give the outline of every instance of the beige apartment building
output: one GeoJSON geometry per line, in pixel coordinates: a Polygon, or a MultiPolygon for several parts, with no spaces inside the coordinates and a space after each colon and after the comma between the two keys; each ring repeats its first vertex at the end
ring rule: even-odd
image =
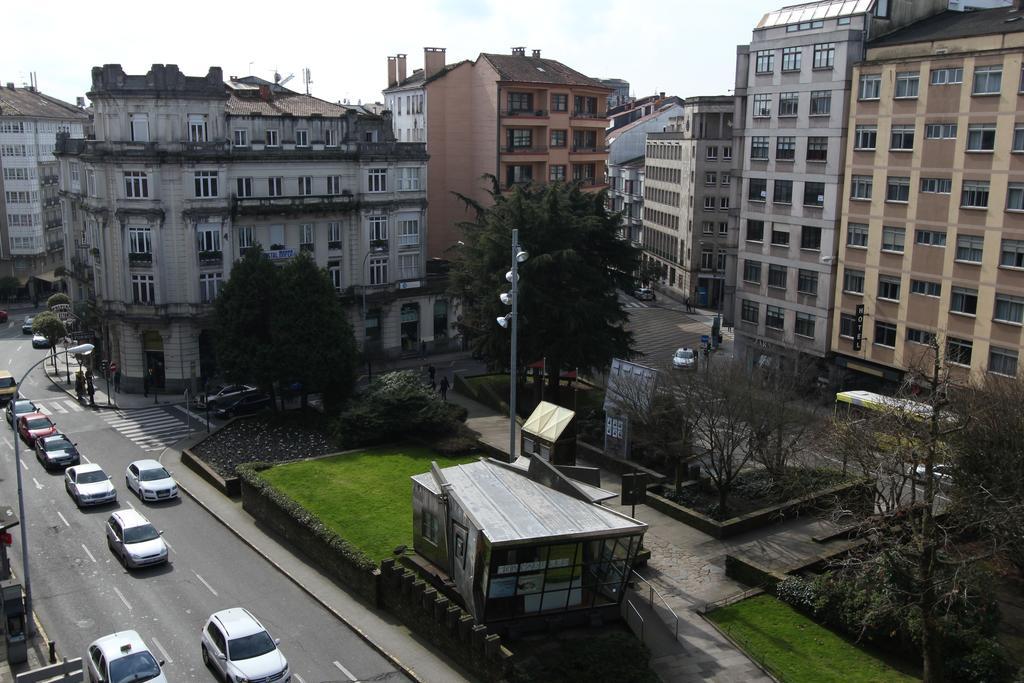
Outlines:
{"type": "Polygon", "coordinates": [[[960,381],[990,373],[1017,376],[1024,316],[1024,132],[1022,62],[1024,55],[1024,14],[1013,7],[963,13],[947,11],[868,43],[865,59],[854,67],[831,347],[837,363],[849,371],[847,381],[901,381],[906,371],[931,361],[931,344],[935,342],[960,381]]]}
{"type": "Polygon", "coordinates": [[[481,53],[475,61],[466,60],[446,66],[444,48],[424,48],[424,68],[406,76],[406,55],[388,58],[388,88],[383,91],[386,105],[395,113],[396,136],[404,139],[419,128],[426,129],[428,194],[427,257],[445,259],[461,237],[460,223],[475,217],[455,192],[483,203],[489,203],[489,184],[481,177],[488,173],[496,177],[502,191],[524,182],[580,181],[586,188],[597,189],[605,186],[607,98],[612,89],[554,60],[541,57],[541,51],[517,47],[509,54],[481,53]]]}

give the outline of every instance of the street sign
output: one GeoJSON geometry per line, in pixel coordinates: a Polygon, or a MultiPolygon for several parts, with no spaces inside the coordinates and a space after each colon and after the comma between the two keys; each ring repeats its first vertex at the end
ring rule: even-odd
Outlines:
{"type": "Polygon", "coordinates": [[[644,503],[646,499],[646,484],[647,474],[639,472],[637,473],[622,474],[621,479],[621,504],[634,506],[639,503],[644,503]]]}
{"type": "Polygon", "coordinates": [[[853,340],[853,350],[858,351],[862,349],[863,326],[865,314],[865,308],[863,304],[858,304],[855,308],[855,324],[853,340]]]}
{"type": "Polygon", "coordinates": [[[706,346],[709,342],[710,340],[710,336],[708,335],[701,335],[700,341],[702,346],[706,346]]]}

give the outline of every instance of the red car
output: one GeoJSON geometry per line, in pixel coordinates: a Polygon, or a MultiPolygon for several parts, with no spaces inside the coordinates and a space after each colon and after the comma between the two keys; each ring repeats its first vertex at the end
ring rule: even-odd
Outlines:
{"type": "Polygon", "coordinates": [[[18,432],[21,437],[28,445],[32,446],[37,438],[54,435],[58,433],[57,429],[53,422],[46,415],[36,412],[23,415],[18,419],[18,432]]]}
{"type": "Polygon", "coordinates": [[[8,312],[4,310],[0,310],[0,322],[7,322],[8,320],[8,312]]]}

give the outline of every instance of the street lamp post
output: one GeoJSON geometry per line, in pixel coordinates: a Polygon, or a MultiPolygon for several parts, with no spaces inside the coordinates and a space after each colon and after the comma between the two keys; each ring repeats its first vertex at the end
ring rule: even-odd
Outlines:
{"type": "MultiPolygon", "coordinates": [[[[20,457],[20,434],[14,433],[14,450],[20,525],[20,532],[23,560],[23,579],[25,594],[25,607],[27,618],[27,634],[34,635],[32,612],[32,602],[27,539],[27,531],[28,523],[25,515],[23,486],[22,467],[20,457]]],[[[67,352],[73,355],[88,355],[93,351],[94,345],[87,343],[68,348],[67,352]]],[[[17,384],[20,393],[20,388],[31,371],[49,359],[45,356],[28,369],[17,384]]],[[[15,421],[15,430],[17,433],[17,425],[15,421]]]]}
{"type": "Polygon", "coordinates": [[[529,257],[527,252],[520,249],[518,238],[518,229],[512,229],[512,269],[506,273],[506,280],[510,282],[511,288],[510,292],[501,293],[499,297],[502,303],[511,306],[511,313],[497,318],[498,324],[504,328],[511,326],[510,377],[510,419],[509,452],[510,463],[516,460],[516,416],[517,394],[517,349],[518,315],[518,264],[526,261],[529,257]]]}

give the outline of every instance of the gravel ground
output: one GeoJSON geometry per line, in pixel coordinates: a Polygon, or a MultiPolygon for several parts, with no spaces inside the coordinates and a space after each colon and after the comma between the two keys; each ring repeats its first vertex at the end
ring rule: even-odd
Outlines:
{"type": "Polygon", "coordinates": [[[290,412],[282,414],[269,413],[233,421],[194,447],[192,451],[222,476],[231,477],[237,465],[255,461],[280,462],[323,455],[340,450],[329,439],[326,429],[326,421],[322,415],[312,412],[306,413],[290,412]]]}

